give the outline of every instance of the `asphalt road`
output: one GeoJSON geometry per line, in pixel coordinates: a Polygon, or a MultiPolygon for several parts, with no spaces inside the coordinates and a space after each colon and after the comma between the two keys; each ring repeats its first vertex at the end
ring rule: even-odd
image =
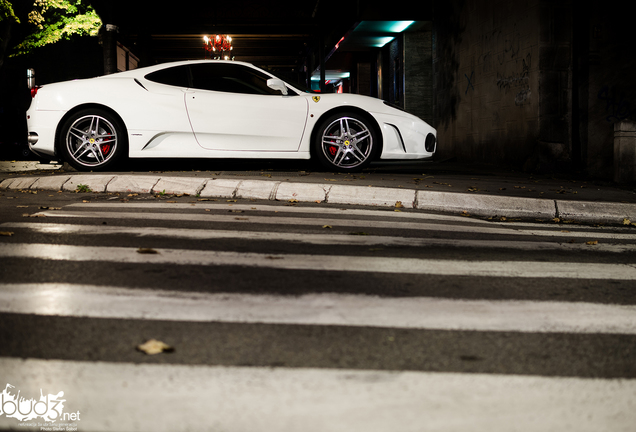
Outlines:
{"type": "MultiPolygon", "coordinates": [[[[64,412],[78,412],[78,420],[61,422],[82,431],[115,430],[376,430],[569,431],[632,430],[636,415],[636,235],[630,227],[496,221],[411,210],[249,200],[207,199],[185,196],[5,190],[0,195],[0,375],[25,397],[64,391],[64,412]],[[144,354],[137,346],[151,339],[162,341],[171,348],[157,355],[144,354]]],[[[0,429],[41,430],[41,426],[27,426],[0,414],[0,429]]]]}

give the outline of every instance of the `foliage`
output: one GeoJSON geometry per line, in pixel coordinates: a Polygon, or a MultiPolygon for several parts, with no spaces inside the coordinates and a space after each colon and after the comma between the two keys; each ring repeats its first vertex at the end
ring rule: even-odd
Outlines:
{"type": "Polygon", "coordinates": [[[92,192],[91,188],[87,185],[82,184],[78,184],[76,190],[77,193],[88,193],[92,192]]]}
{"type": "MultiPolygon", "coordinates": [[[[28,25],[31,30],[26,38],[14,48],[12,56],[27,54],[36,48],[57,42],[64,39],[70,39],[72,35],[85,35],[96,36],[102,24],[101,20],[92,7],[81,0],[35,0],[32,10],[28,13],[28,25]]],[[[6,0],[0,0],[0,4],[9,2],[6,0]]]]}
{"type": "Polygon", "coordinates": [[[0,22],[5,21],[13,21],[17,23],[21,22],[16,16],[11,3],[7,0],[0,0],[0,22]]]}

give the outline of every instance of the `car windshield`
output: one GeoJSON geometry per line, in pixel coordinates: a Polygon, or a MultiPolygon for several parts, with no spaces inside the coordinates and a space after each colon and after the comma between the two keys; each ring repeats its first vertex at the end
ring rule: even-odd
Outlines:
{"type": "Polygon", "coordinates": [[[319,93],[307,87],[303,84],[297,83],[290,79],[277,73],[268,70],[267,73],[272,75],[279,79],[283,80],[285,83],[293,87],[293,88],[305,93],[310,93],[312,94],[319,93]]]}

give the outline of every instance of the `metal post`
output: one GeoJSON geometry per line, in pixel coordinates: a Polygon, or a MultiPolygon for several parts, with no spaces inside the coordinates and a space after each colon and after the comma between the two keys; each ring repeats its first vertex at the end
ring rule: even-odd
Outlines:
{"type": "Polygon", "coordinates": [[[621,183],[632,182],[636,181],[636,122],[632,121],[621,121],[614,124],[614,181],[621,183]]]}
{"type": "Polygon", "coordinates": [[[32,89],[35,88],[35,72],[33,68],[29,68],[28,70],[27,68],[27,85],[28,89],[32,89]]]}
{"type": "Polygon", "coordinates": [[[326,91],[326,86],[325,81],[326,77],[325,72],[325,52],[324,39],[321,33],[319,44],[319,51],[320,73],[320,92],[323,93],[326,91]]]}

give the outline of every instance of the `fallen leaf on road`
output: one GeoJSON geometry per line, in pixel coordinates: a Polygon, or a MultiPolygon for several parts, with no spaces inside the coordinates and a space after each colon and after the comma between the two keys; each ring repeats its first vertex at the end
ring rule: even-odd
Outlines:
{"type": "Polygon", "coordinates": [[[587,241],[586,244],[589,245],[597,245],[598,243],[598,241],[587,241]]]}
{"type": "Polygon", "coordinates": [[[631,223],[631,221],[629,219],[625,218],[623,220],[623,224],[626,225],[630,225],[631,223]]]}
{"type": "Polygon", "coordinates": [[[296,199],[291,199],[289,200],[288,201],[288,202],[293,203],[298,203],[298,200],[296,199]]]}
{"type": "Polygon", "coordinates": [[[160,253],[156,250],[151,248],[139,248],[137,251],[137,253],[144,254],[158,254],[160,253]]]}
{"type": "Polygon", "coordinates": [[[398,208],[402,208],[404,207],[401,201],[397,201],[395,204],[395,207],[398,208]]]}
{"type": "Polygon", "coordinates": [[[13,236],[14,234],[14,232],[2,231],[0,231],[0,236],[13,236]]]}
{"type": "Polygon", "coordinates": [[[148,355],[153,355],[158,354],[164,352],[174,352],[174,348],[161,341],[155,339],[151,339],[143,344],[137,346],[137,350],[141,351],[148,355]]]}
{"type": "Polygon", "coordinates": [[[332,229],[332,226],[328,225],[323,225],[322,228],[325,229],[332,229]]]}

